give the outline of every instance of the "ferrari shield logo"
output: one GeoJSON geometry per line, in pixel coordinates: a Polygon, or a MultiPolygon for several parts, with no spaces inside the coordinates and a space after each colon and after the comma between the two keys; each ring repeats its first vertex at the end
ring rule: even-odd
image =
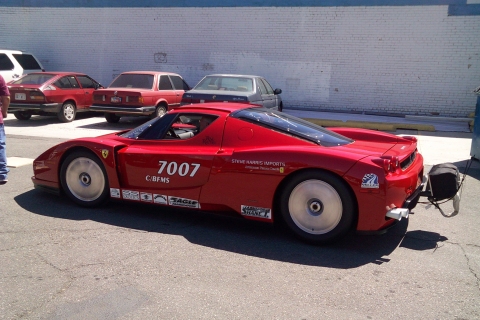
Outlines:
{"type": "Polygon", "coordinates": [[[108,157],[109,151],[107,149],[103,149],[101,153],[104,159],[108,157]]]}

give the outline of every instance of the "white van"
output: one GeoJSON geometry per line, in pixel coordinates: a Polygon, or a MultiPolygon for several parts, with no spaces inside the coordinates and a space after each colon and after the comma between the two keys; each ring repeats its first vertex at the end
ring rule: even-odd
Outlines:
{"type": "Polygon", "coordinates": [[[20,51],[14,50],[6,50],[0,49],[0,76],[1,74],[7,83],[13,80],[16,80],[23,75],[32,72],[40,72],[45,71],[43,67],[39,61],[31,54],[20,51]]]}

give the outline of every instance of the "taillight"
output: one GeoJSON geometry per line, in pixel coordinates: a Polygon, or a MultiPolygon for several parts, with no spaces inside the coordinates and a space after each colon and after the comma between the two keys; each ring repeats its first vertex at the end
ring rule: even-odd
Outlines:
{"type": "Polygon", "coordinates": [[[143,103],[143,101],[144,101],[142,96],[126,96],[126,102],[137,103],[143,103]]]}
{"type": "Polygon", "coordinates": [[[372,161],[383,168],[386,174],[396,172],[400,167],[399,158],[395,156],[383,156],[377,159],[373,159],[372,161]]]}
{"type": "Polygon", "coordinates": [[[29,94],[30,99],[33,100],[42,100],[42,102],[45,98],[44,94],[42,92],[36,91],[31,91],[29,94]]]}
{"type": "Polygon", "coordinates": [[[100,95],[97,94],[93,95],[93,100],[96,101],[105,101],[106,99],[105,95],[100,95]]]}

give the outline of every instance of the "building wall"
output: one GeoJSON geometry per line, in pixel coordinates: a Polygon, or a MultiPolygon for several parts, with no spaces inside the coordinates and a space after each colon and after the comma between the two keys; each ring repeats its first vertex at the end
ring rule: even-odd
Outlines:
{"type": "MultiPolygon", "coordinates": [[[[157,6],[131,7],[121,6],[126,1],[116,1],[114,6],[100,0],[105,6],[89,6],[90,1],[70,1],[68,7],[61,1],[7,1],[0,5],[0,48],[22,50],[34,53],[47,70],[77,71],[87,73],[107,86],[119,72],[135,70],[160,70],[180,73],[192,87],[206,74],[219,73],[257,74],[266,77],[274,88],[281,88],[285,107],[355,112],[455,116],[464,117],[475,110],[476,97],[471,91],[480,84],[480,18],[477,0],[463,1],[465,5],[448,4],[462,1],[421,1],[436,5],[390,5],[391,1],[384,1],[384,5],[376,6],[367,1],[363,6],[342,5],[344,1],[329,1],[333,6],[254,6],[241,7],[233,6],[203,6],[189,7],[157,6]],[[59,2],[56,6],[48,7],[44,4],[59,2]]],[[[414,4],[419,1],[405,1],[414,4]]]]}

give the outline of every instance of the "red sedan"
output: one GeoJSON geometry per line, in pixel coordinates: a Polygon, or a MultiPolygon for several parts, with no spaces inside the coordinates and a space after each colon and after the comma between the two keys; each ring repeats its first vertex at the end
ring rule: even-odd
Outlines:
{"type": "Polygon", "coordinates": [[[11,103],[8,112],[14,114],[17,119],[22,120],[27,120],[31,118],[32,114],[43,115],[56,115],[61,122],[70,122],[75,119],[77,112],[87,111],[91,105],[94,90],[103,87],[99,83],[90,77],[82,73],[62,72],[40,72],[28,74],[19,79],[8,84],[11,95],[11,103]]]}
{"type": "Polygon", "coordinates": [[[183,93],[190,88],[180,75],[174,73],[150,71],[133,71],[129,72],[125,72],[116,77],[107,88],[98,90],[94,92],[94,103],[89,110],[104,113],[107,122],[112,123],[118,122],[122,116],[142,116],[161,117],[169,110],[178,107],[182,98],[183,93]]]}
{"type": "Polygon", "coordinates": [[[360,231],[380,231],[405,218],[416,204],[423,185],[423,158],[417,151],[416,137],[404,137],[362,129],[340,128],[329,130],[281,112],[257,106],[233,103],[207,103],[200,105],[180,107],[145,123],[135,129],[93,138],[81,138],[62,143],[46,151],[35,160],[33,182],[36,188],[62,193],[78,204],[84,206],[95,206],[109,199],[129,201],[215,212],[229,212],[248,219],[270,222],[281,220],[299,237],[312,243],[323,243],[337,239],[353,229],[360,231]]]}

